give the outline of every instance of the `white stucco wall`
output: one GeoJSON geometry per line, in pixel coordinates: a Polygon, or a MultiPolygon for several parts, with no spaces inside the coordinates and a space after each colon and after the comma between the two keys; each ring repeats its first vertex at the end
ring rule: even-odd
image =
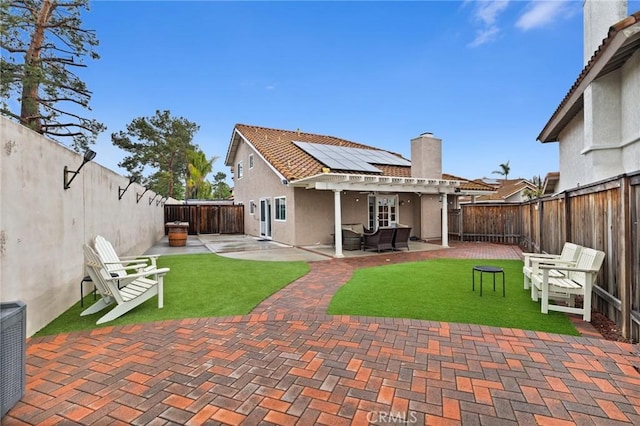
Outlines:
{"type": "Polygon", "coordinates": [[[559,157],[560,175],[557,187],[558,192],[578,186],[581,182],[583,184],[587,183],[584,169],[585,167],[585,160],[581,153],[583,146],[583,125],[584,121],[582,113],[578,113],[574,119],[568,124],[559,136],[559,157]]]}
{"type": "Polygon", "coordinates": [[[420,199],[422,218],[420,225],[421,229],[420,230],[419,238],[427,240],[434,240],[442,238],[442,204],[439,199],[438,195],[431,195],[424,194],[420,199]]]}
{"type": "Polygon", "coordinates": [[[603,40],[607,35],[609,29],[612,24],[619,21],[627,16],[628,4],[626,0],[585,0],[583,3],[583,23],[584,43],[583,47],[584,65],[586,65],[603,40]]]}
{"type": "Polygon", "coordinates": [[[623,147],[622,162],[623,168],[625,172],[629,173],[640,169],[640,51],[637,51],[627,62],[622,70],[622,96],[621,101],[623,114],[621,134],[623,147]]]}
{"type": "MultiPolygon", "coordinates": [[[[637,51],[622,67],[592,82],[585,90],[583,96],[583,108],[562,131],[559,137],[560,177],[557,190],[561,191],[588,184],[623,174],[640,170],[640,107],[638,101],[640,97],[640,52],[637,51]]],[[[623,0],[602,1],[598,0],[587,0],[583,3],[584,19],[584,57],[586,65],[607,34],[611,25],[626,17],[628,13],[627,1],[623,0]]]]}
{"type": "Polygon", "coordinates": [[[585,91],[584,100],[585,106],[562,131],[559,138],[560,176],[558,191],[562,191],[620,175],[640,170],[640,107],[638,103],[640,96],[640,52],[636,52],[621,69],[613,72],[595,82],[585,91]]]}
{"type": "Polygon", "coordinates": [[[79,300],[79,282],[84,275],[82,244],[90,243],[97,233],[110,240],[118,252],[124,255],[144,252],[164,235],[164,210],[163,205],[149,204],[147,194],[136,204],[136,193],[144,190],[140,185],[132,184],[119,201],[117,188],[128,185],[128,179],[99,165],[99,151],[95,160],[85,165],[67,190],[63,190],[63,170],[65,165],[74,172],[82,162],[82,156],[67,148],[5,118],[0,116],[0,132],[2,143],[0,164],[0,302],[20,300],[27,304],[27,335],[32,335],[79,300]]]}
{"type": "MultiPolygon", "coordinates": [[[[296,188],[295,192],[296,208],[296,245],[307,246],[331,243],[334,230],[334,191],[309,190],[302,188],[296,188]]],[[[343,224],[359,223],[368,228],[368,194],[357,191],[341,191],[341,216],[343,224]]],[[[419,222],[416,222],[415,206],[420,202],[417,195],[413,193],[398,193],[397,219],[398,224],[411,227],[412,231],[411,235],[420,236],[419,222]]]]}
{"type": "Polygon", "coordinates": [[[411,140],[411,177],[421,178],[442,179],[442,140],[434,137],[432,133],[425,133],[411,140]]]}
{"type": "MultiPolygon", "coordinates": [[[[321,244],[331,244],[332,240],[331,234],[334,233],[334,191],[327,191],[309,190],[302,188],[295,188],[296,211],[295,218],[296,240],[295,244],[301,246],[308,246],[321,244]]],[[[342,206],[343,218],[342,223],[361,223],[366,224],[366,219],[363,221],[361,217],[356,217],[352,214],[345,217],[345,212],[348,210],[353,212],[353,201],[343,196],[342,201],[351,206],[342,206]]],[[[366,197],[364,197],[364,205],[366,205],[366,197]]]]}
{"type": "Polygon", "coordinates": [[[272,239],[281,243],[295,245],[295,229],[293,225],[295,218],[295,206],[293,200],[293,189],[282,183],[282,177],[264,161],[250,145],[243,141],[238,146],[234,160],[234,172],[233,176],[234,194],[234,203],[245,205],[245,235],[260,236],[260,199],[269,198],[271,203],[272,219],[272,239]],[[282,197],[286,197],[287,215],[287,221],[275,221],[275,204],[274,197],[282,197]],[[243,178],[237,178],[237,165],[239,161],[243,161],[243,178]],[[252,200],[256,206],[254,215],[250,215],[250,204],[252,200]],[[249,162],[249,157],[253,153],[254,167],[250,169],[249,162]]]}

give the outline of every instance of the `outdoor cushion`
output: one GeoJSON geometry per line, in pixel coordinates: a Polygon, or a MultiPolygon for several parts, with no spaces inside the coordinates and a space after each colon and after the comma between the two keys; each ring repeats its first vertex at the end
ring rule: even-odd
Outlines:
{"type": "Polygon", "coordinates": [[[342,227],[343,230],[347,230],[355,233],[360,235],[364,234],[364,225],[360,223],[355,223],[357,224],[343,224],[342,227]]]}

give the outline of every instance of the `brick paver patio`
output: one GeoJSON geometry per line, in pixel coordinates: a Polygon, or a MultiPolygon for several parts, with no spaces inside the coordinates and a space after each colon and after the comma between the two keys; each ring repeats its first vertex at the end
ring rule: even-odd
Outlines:
{"type": "Polygon", "coordinates": [[[28,343],[27,390],[21,401],[2,419],[2,424],[153,424],[283,424],[467,424],[474,425],[528,424],[640,424],[640,346],[603,340],[589,325],[578,321],[587,338],[480,326],[400,319],[381,319],[324,315],[331,296],[357,267],[442,256],[478,258],[519,258],[518,248],[487,244],[462,244],[448,251],[405,253],[312,263],[310,273],[263,302],[250,316],[198,319],[102,328],[98,330],[31,339],[28,343]]]}

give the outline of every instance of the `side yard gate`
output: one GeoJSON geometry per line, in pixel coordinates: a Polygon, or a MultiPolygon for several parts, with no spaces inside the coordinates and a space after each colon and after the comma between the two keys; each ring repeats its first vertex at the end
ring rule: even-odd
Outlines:
{"type": "Polygon", "coordinates": [[[188,205],[165,205],[165,223],[168,222],[180,221],[189,223],[188,233],[191,235],[202,234],[244,234],[244,205],[238,205],[186,204],[188,205]]]}
{"type": "Polygon", "coordinates": [[[549,196],[518,204],[493,203],[463,204],[461,209],[449,211],[450,238],[465,241],[479,241],[521,245],[524,251],[560,254],[565,241],[605,251],[606,257],[594,288],[594,309],[605,314],[621,326],[624,337],[640,341],[640,171],[549,196]]]}

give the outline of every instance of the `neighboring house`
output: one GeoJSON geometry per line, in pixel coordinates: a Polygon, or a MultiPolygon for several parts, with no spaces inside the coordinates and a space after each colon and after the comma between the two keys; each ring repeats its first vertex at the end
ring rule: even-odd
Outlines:
{"type": "Polygon", "coordinates": [[[536,190],[536,185],[525,179],[520,178],[518,179],[503,179],[492,181],[488,181],[484,179],[478,181],[489,185],[495,188],[495,192],[490,194],[481,195],[469,197],[460,200],[460,203],[485,203],[490,202],[519,203],[530,199],[526,196],[527,190],[536,190]]]}
{"type": "Polygon", "coordinates": [[[555,193],[596,182],[623,174],[640,170],[640,12],[627,16],[627,1],[615,0],[607,1],[587,0],[583,4],[584,18],[584,53],[585,67],[538,137],[542,143],[559,142],[559,176],[552,175],[547,177],[547,193],[555,193]]]}
{"type": "Polygon", "coordinates": [[[548,172],[544,180],[543,186],[542,195],[552,195],[560,191],[557,190],[560,176],[560,172],[548,172]]]}
{"type": "Polygon", "coordinates": [[[331,136],[237,124],[233,131],[225,162],[232,170],[235,203],[245,205],[245,233],[297,246],[331,244],[335,233],[335,256],[342,257],[341,224],[360,223],[372,230],[382,227],[411,226],[413,236],[425,240],[441,239],[443,246],[448,246],[447,209],[457,208],[457,196],[485,194],[494,190],[489,186],[441,173],[441,141],[428,132],[410,141],[412,161],[391,152],[331,136]]]}

